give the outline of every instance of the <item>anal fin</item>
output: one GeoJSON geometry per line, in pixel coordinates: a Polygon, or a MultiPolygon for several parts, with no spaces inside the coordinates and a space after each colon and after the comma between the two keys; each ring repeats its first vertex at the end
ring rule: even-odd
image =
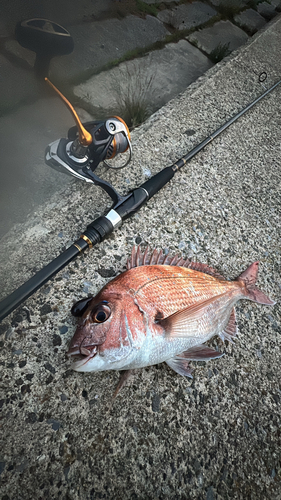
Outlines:
{"type": "Polygon", "coordinates": [[[223,341],[227,340],[232,343],[234,343],[232,339],[235,339],[239,332],[238,333],[238,328],[236,322],[236,315],[235,310],[233,307],[228,323],[224,329],[219,335],[219,336],[223,341]]]}
{"type": "Polygon", "coordinates": [[[175,357],[168,360],[166,360],[166,364],[173,370],[177,373],[183,376],[187,376],[188,377],[193,378],[191,374],[193,370],[189,367],[189,363],[186,359],[175,356],[175,357]]]}

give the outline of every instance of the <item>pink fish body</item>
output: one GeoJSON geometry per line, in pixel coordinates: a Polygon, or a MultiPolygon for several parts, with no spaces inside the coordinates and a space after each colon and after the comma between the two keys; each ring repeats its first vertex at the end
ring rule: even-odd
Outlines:
{"type": "Polygon", "coordinates": [[[68,355],[73,361],[73,370],[80,371],[129,370],[165,362],[180,375],[192,376],[187,360],[207,360],[219,357],[223,354],[203,344],[216,335],[222,339],[231,341],[237,334],[234,306],[238,300],[245,298],[262,304],[271,305],[275,303],[255,286],[259,262],[254,263],[234,281],[227,281],[214,270],[206,265],[164,255],[155,251],[149,256],[147,250],[142,255],[139,248],[133,250],[131,258],[128,262],[126,271],[109,282],[95,297],[83,299],[74,305],[72,309],[73,314],[79,317],[78,326],[69,348],[68,355]]]}

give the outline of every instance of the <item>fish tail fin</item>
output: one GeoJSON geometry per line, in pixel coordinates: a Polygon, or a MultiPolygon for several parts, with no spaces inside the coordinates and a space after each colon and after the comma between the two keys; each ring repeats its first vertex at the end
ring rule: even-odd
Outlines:
{"type": "Polygon", "coordinates": [[[245,286],[246,292],[245,296],[250,300],[260,304],[271,305],[275,305],[273,304],[277,303],[272,300],[260,290],[256,285],[256,281],[257,279],[259,262],[258,261],[251,264],[237,279],[237,281],[243,282],[245,286]]]}

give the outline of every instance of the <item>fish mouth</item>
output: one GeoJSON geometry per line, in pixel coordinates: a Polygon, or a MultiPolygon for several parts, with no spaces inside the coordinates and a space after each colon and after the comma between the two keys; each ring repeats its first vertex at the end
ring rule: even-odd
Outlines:
{"type": "Polygon", "coordinates": [[[98,351],[98,346],[80,346],[76,347],[73,347],[69,349],[66,355],[73,365],[73,368],[76,369],[81,367],[86,364],[89,360],[96,356],[96,355],[98,351]]]}

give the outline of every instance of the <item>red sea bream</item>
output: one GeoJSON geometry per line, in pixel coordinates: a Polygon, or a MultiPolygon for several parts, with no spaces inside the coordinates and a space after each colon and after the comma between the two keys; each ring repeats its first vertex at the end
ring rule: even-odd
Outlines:
{"type": "Polygon", "coordinates": [[[84,372],[111,370],[130,370],[165,362],[180,375],[191,376],[188,360],[207,360],[219,357],[223,354],[204,344],[217,334],[223,340],[233,341],[237,334],[234,306],[239,299],[248,299],[260,304],[273,305],[273,301],[257,288],[255,284],[258,270],[258,262],[254,262],[235,281],[228,281],[207,265],[193,262],[176,257],[167,256],[155,250],[150,256],[147,249],[143,255],[139,249],[134,249],[127,265],[127,270],[105,285],[96,296],[80,300],[72,307],[72,313],[79,318],[78,326],[70,344],[68,356],[73,362],[73,370],[84,372]]]}

